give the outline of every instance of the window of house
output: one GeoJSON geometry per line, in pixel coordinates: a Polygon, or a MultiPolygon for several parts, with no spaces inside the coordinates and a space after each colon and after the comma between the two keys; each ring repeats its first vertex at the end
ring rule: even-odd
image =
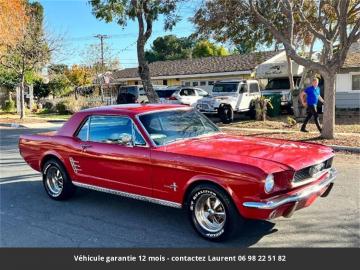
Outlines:
{"type": "Polygon", "coordinates": [[[167,80],[163,80],[163,85],[168,85],[168,81],[167,80]]]}
{"type": "Polygon", "coordinates": [[[200,86],[206,86],[206,81],[200,81],[200,86]]]}
{"type": "Polygon", "coordinates": [[[196,81],[195,81],[191,84],[195,87],[199,85],[200,84],[196,81]]]}
{"type": "Polygon", "coordinates": [[[360,90],[360,74],[356,74],[358,75],[352,75],[352,90],[360,90]]]}
{"type": "Polygon", "coordinates": [[[214,85],[214,81],[208,81],[208,85],[214,85]]]}
{"type": "Polygon", "coordinates": [[[186,81],[181,83],[183,84],[181,85],[186,86],[191,86],[190,82],[188,81],[186,81]]]}

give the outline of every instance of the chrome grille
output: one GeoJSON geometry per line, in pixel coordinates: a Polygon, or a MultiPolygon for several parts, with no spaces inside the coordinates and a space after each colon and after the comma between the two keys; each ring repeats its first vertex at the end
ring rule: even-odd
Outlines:
{"type": "MultiPolygon", "coordinates": [[[[308,179],[311,178],[310,172],[310,168],[314,166],[310,166],[305,168],[304,168],[300,170],[296,171],[293,179],[293,183],[298,183],[300,182],[308,179]]],[[[332,162],[333,158],[327,159],[329,160],[324,161],[324,167],[322,170],[331,168],[332,164],[332,162]]]]}
{"type": "Polygon", "coordinates": [[[310,167],[308,167],[303,169],[302,169],[296,172],[294,176],[293,182],[296,183],[304,180],[310,178],[310,174],[309,173],[310,167]]]}

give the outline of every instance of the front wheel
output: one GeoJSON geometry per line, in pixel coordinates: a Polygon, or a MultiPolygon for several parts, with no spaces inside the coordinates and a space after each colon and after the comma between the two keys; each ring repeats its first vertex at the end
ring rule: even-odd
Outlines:
{"type": "Polygon", "coordinates": [[[192,225],[199,235],[208,240],[215,241],[222,241],[236,235],[239,231],[243,224],[243,221],[232,201],[224,191],[216,186],[209,184],[201,184],[193,189],[189,195],[186,203],[189,218],[192,225]]]}
{"type": "Polygon", "coordinates": [[[43,169],[43,183],[45,190],[49,197],[55,200],[64,200],[72,196],[75,190],[75,186],[72,183],[69,176],[64,167],[58,160],[54,159],[50,159],[44,164],[43,169]]]}
{"type": "Polygon", "coordinates": [[[218,110],[218,114],[220,119],[221,119],[222,123],[227,124],[231,123],[233,121],[234,117],[234,113],[232,107],[229,105],[221,105],[218,110]]]}

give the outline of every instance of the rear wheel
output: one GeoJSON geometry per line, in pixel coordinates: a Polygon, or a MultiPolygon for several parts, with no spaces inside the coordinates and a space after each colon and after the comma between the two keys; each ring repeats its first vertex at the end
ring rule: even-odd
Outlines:
{"type": "Polygon", "coordinates": [[[228,124],[232,122],[234,118],[234,113],[232,107],[229,105],[224,105],[219,107],[218,112],[219,117],[224,124],[228,124]]]}
{"type": "Polygon", "coordinates": [[[50,159],[44,164],[43,169],[43,183],[45,190],[49,197],[55,200],[64,200],[72,196],[75,190],[75,186],[72,183],[65,168],[58,160],[54,159],[50,159]]]}
{"type": "Polygon", "coordinates": [[[209,184],[202,184],[195,187],[189,194],[186,205],[190,222],[199,235],[208,240],[215,241],[222,241],[234,236],[235,236],[243,224],[243,219],[242,219],[233,203],[227,194],[221,189],[216,186],[209,184]]]}

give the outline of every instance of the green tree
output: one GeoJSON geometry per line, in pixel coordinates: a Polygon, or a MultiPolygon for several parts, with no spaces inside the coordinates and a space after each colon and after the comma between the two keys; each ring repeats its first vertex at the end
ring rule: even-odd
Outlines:
{"type": "Polygon", "coordinates": [[[193,49],[192,54],[193,58],[207,57],[210,56],[225,56],[229,55],[229,53],[227,49],[222,46],[219,46],[207,40],[202,40],[198,42],[197,42],[193,49]]]}
{"type": "Polygon", "coordinates": [[[0,86],[2,86],[10,90],[12,90],[15,88],[19,81],[18,77],[16,73],[10,69],[8,69],[0,65],[0,86]]]}
{"type": "Polygon", "coordinates": [[[25,116],[25,105],[24,96],[25,78],[27,73],[38,70],[46,63],[49,61],[52,48],[45,35],[43,28],[43,8],[40,3],[37,2],[27,3],[27,12],[29,20],[24,34],[18,43],[13,47],[8,47],[6,51],[0,59],[0,64],[16,73],[19,79],[20,85],[20,101],[21,105],[20,117],[22,120],[25,116]]]}
{"type": "Polygon", "coordinates": [[[168,35],[156,38],[153,42],[151,49],[145,52],[146,61],[150,62],[171,60],[184,59],[191,58],[192,49],[194,44],[193,40],[189,37],[183,37],[179,38],[174,35],[168,35]]]}
{"type": "MultiPolygon", "coordinates": [[[[243,8],[242,0],[234,1],[236,0],[214,0],[212,1],[205,1],[192,19],[196,27],[196,34],[201,37],[206,38],[211,38],[219,42],[232,42],[235,46],[237,51],[241,54],[255,51],[260,46],[272,46],[274,43],[274,38],[271,32],[266,29],[263,25],[258,25],[255,21],[254,17],[248,10],[243,8]]],[[[280,19],[274,9],[275,5],[273,0],[264,0],[259,4],[262,10],[266,11],[274,17],[274,20],[280,19]]]]}
{"type": "Polygon", "coordinates": [[[58,74],[55,76],[48,82],[48,94],[50,94],[50,92],[53,96],[58,97],[65,95],[71,92],[72,90],[72,85],[70,81],[66,75],[64,74],[58,74]]]}
{"type": "Polygon", "coordinates": [[[149,101],[155,103],[159,102],[159,98],[153,88],[151,81],[148,63],[145,57],[145,45],[152,33],[153,29],[153,23],[158,19],[160,15],[163,15],[165,19],[165,29],[170,29],[174,26],[179,17],[175,14],[177,3],[183,0],[127,0],[90,0],[92,7],[93,14],[99,19],[105,20],[107,22],[111,22],[116,21],[121,27],[126,26],[128,20],[137,20],[138,26],[137,51],[138,61],[139,65],[138,72],[143,84],[146,95],[147,94],[149,101]]]}
{"type": "Polygon", "coordinates": [[[43,79],[39,78],[33,82],[33,93],[35,98],[38,99],[44,98],[48,96],[51,92],[48,83],[44,83],[43,79]]]}

